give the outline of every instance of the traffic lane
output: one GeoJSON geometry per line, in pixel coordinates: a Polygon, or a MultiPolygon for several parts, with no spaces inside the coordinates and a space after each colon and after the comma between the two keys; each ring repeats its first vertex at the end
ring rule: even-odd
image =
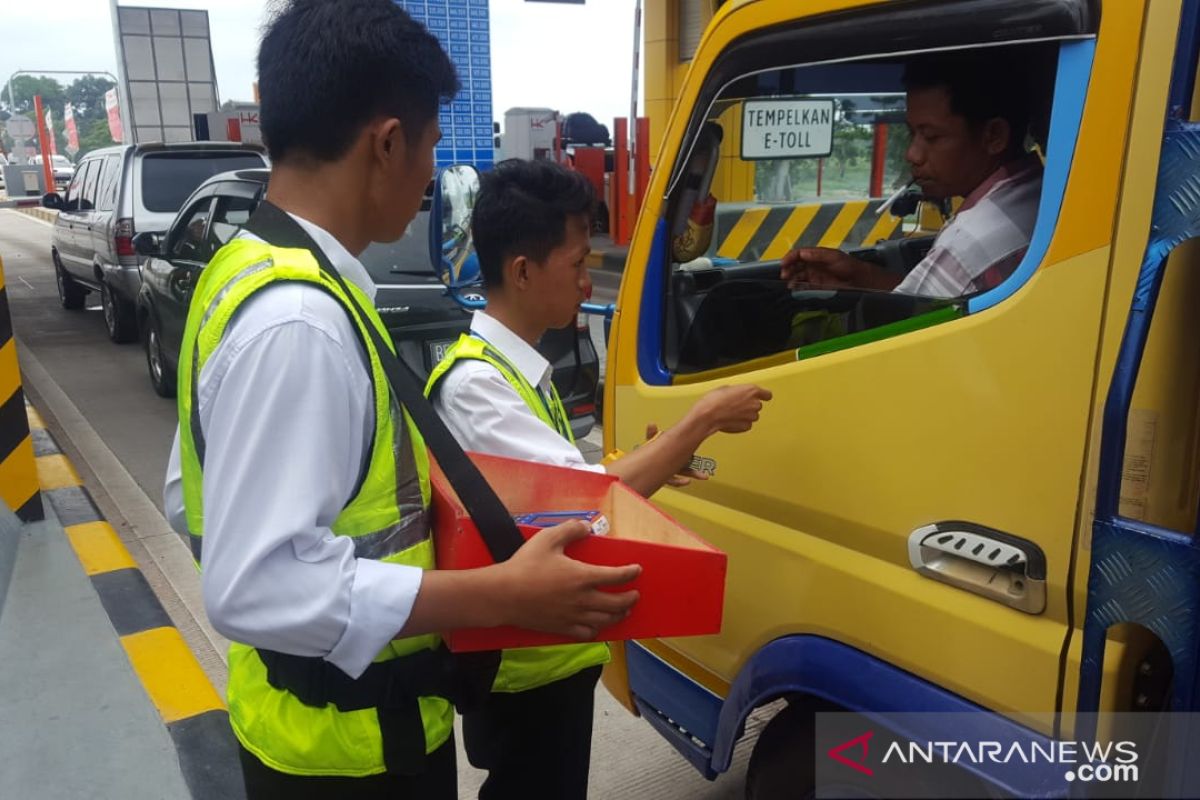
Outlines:
{"type": "MultiPolygon", "coordinates": [[[[162,480],[175,427],[175,403],[157,397],[150,386],[140,345],[114,345],[107,339],[100,310],[90,295],[88,311],[67,312],[59,305],[49,253],[51,227],[17,212],[0,211],[0,255],[4,260],[9,299],[20,344],[35,355],[155,504],[161,504],[162,480]]],[[[590,796],[600,800],[651,797],[667,800],[731,800],[742,796],[748,746],[738,746],[731,772],[710,784],[644,721],[629,714],[601,687],[597,687],[590,796]]],[[[460,753],[460,798],[474,797],[482,777],[460,753]]],[[[617,285],[609,278],[597,295],[599,302],[613,302],[617,285]]],[[[598,317],[593,324],[595,344],[603,355],[603,330],[598,317]]]]}
{"type": "Polygon", "coordinates": [[[67,311],[59,304],[50,249],[52,226],[16,211],[0,210],[0,255],[4,262],[8,299],[19,344],[39,361],[143,490],[161,510],[163,480],[177,419],[176,402],[159,397],[150,385],[143,349],[140,344],[114,345],[107,337],[97,294],[88,294],[86,311],[67,311]]]}

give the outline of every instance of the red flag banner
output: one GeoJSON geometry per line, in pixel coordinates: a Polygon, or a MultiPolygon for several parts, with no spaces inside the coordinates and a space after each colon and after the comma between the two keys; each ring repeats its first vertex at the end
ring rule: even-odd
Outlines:
{"type": "Polygon", "coordinates": [[[119,107],[118,90],[114,88],[105,93],[105,103],[110,133],[114,142],[120,143],[124,143],[124,137],[119,107]]]}
{"type": "Polygon", "coordinates": [[[45,122],[49,140],[49,144],[52,155],[58,155],[57,146],[52,117],[52,110],[48,108],[45,112],[45,122]]]}
{"type": "Polygon", "coordinates": [[[64,124],[67,141],[67,149],[70,154],[73,155],[80,150],[77,125],[74,117],[72,104],[66,103],[64,110],[64,124]]]}

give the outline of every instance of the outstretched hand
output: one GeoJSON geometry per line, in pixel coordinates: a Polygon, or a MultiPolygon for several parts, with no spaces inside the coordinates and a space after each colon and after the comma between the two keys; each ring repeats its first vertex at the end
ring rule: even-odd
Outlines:
{"type": "Polygon", "coordinates": [[[706,394],[693,406],[692,412],[705,422],[709,429],[709,435],[719,432],[738,433],[749,431],[758,420],[764,403],[773,398],[770,391],[752,384],[721,387],[706,394]]]}

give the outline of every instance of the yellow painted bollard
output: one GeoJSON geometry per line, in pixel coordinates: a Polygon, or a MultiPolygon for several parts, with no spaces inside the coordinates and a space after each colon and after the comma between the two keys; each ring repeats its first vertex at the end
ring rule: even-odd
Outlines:
{"type": "Polygon", "coordinates": [[[21,381],[11,315],[9,309],[2,261],[0,261],[0,499],[25,522],[44,519],[33,445],[21,381]]]}

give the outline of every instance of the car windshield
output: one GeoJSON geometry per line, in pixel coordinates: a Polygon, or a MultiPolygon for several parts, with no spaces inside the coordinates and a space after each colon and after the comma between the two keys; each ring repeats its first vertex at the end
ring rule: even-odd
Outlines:
{"type": "Polygon", "coordinates": [[[141,169],[142,203],[147,210],[153,212],[177,212],[194,190],[208,177],[227,171],[264,167],[264,160],[259,154],[252,152],[223,152],[181,151],[147,154],[143,160],[141,169]]]}
{"type": "Polygon", "coordinates": [[[407,283],[415,276],[427,277],[431,282],[436,280],[429,266],[428,239],[428,212],[418,214],[404,236],[392,243],[373,243],[358,257],[376,284],[396,283],[398,275],[403,275],[407,283]]]}

